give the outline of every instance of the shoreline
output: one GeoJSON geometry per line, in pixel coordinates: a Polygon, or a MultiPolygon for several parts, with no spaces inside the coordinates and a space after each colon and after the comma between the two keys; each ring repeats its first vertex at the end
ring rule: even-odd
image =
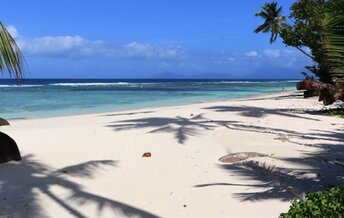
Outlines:
{"type": "Polygon", "coordinates": [[[32,120],[47,119],[51,118],[68,117],[79,116],[96,115],[100,115],[108,113],[115,113],[128,112],[140,110],[151,110],[165,108],[172,107],[176,107],[192,105],[211,103],[216,103],[227,102],[245,100],[255,99],[260,97],[264,97],[268,98],[275,95],[286,93],[286,94],[294,92],[296,93],[301,91],[293,90],[282,90],[278,91],[273,91],[265,93],[257,94],[256,95],[240,97],[223,100],[218,100],[200,102],[184,103],[174,105],[158,106],[160,107],[150,106],[133,109],[125,109],[113,110],[98,112],[88,112],[77,114],[55,115],[50,116],[28,117],[29,118],[25,117],[11,118],[5,120],[11,121],[26,120],[32,120]]]}
{"type": "Polygon", "coordinates": [[[287,211],[293,199],[303,193],[320,190],[343,182],[344,168],[334,162],[343,162],[344,119],[320,114],[312,112],[323,108],[316,98],[305,99],[294,91],[286,91],[257,97],[233,100],[199,103],[193,104],[91,114],[20,120],[12,120],[10,126],[1,126],[1,131],[15,139],[23,158],[21,162],[11,162],[0,165],[0,194],[3,198],[0,208],[0,215],[18,217],[211,217],[277,217],[281,213],[287,211]],[[151,157],[142,157],[145,152],[151,152],[151,157]]]}

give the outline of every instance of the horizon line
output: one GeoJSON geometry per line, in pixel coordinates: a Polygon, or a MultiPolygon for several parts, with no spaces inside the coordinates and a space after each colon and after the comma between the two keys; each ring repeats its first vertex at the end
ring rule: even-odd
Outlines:
{"type": "MultiPolygon", "coordinates": [[[[35,79],[39,80],[40,79],[50,79],[54,80],[61,79],[67,80],[68,79],[90,80],[108,80],[112,79],[117,80],[302,80],[299,78],[281,78],[283,79],[277,78],[266,78],[262,79],[258,78],[22,78],[18,80],[24,80],[35,79]]],[[[13,78],[0,78],[0,80],[17,80],[19,79],[13,78]]]]}

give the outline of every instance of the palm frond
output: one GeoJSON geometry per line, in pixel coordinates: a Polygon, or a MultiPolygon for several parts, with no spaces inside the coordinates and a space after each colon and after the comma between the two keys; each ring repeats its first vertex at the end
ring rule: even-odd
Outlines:
{"type": "Polygon", "coordinates": [[[324,55],[327,61],[327,64],[331,78],[336,79],[337,83],[344,85],[344,15],[341,10],[344,8],[344,2],[339,1],[334,4],[329,6],[327,11],[326,18],[324,21],[325,30],[323,34],[324,42],[324,55]]]}
{"type": "Polygon", "coordinates": [[[265,32],[265,30],[268,30],[269,32],[269,24],[267,23],[265,23],[257,27],[254,31],[256,33],[258,33],[262,31],[265,32]]]}
{"type": "Polygon", "coordinates": [[[3,74],[7,71],[10,77],[14,77],[18,79],[22,78],[23,74],[23,67],[24,59],[22,54],[20,50],[15,41],[11,35],[7,30],[4,25],[0,21],[0,70],[3,74]]]}
{"type": "Polygon", "coordinates": [[[262,17],[264,19],[268,19],[269,17],[268,13],[267,12],[263,10],[259,10],[255,15],[257,17],[262,17]]]}

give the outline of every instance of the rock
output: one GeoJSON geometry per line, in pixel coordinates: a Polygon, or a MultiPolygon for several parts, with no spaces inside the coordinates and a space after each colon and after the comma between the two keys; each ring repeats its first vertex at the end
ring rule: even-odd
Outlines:
{"type": "Polygon", "coordinates": [[[0,132],[0,163],[4,163],[12,160],[19,161],[22,159],[18,148],[16,142],[10,137],[7,134],[0,132]]]}
{"type": "Polygon", "coordinates": [[[6,125],[10,125],[8,121],[2,118],[0,118],[0,126],[6,125]]]}
{"type": "Polygon", "coordinates": [[[145,152],[142,157],[151,157],[151,153],[149,152],[145,152]]]}
{"type": "Polygon", "coordinates": [[[315,96],[319,96],[319,93],[317,91],[313,90],[307,90],[305,91],[304,92],[304,98],[314,97],[315,96]]]}

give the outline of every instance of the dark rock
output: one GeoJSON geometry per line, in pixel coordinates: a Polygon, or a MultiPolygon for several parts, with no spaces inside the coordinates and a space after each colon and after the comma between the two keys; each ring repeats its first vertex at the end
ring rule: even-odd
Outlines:
{"type": "Polygon", "coordinates": [[[305,90],[305,82],[300,82],[296,83],[296,89],[299,90],[305,90]]]}
{"type": "Polygon", "coordinates": [[[336,101],[334,93],[333,94],[332,90],[328,89],[324,89],[320,91],[319,101],[323,101],[324,105],[329,105],[336,101]]]}
{"type": "Polygon", "coordinates": [[[10,137],[7,134],[0,132],[0,163],[4,163],[12,160],[19,161],[22,159],[18,148],[16,142],[10,137]]]}
{"type": "Polygon", "coordinates": [[[314,80],[313,78],[307,77],[305,80],[297,84],[297,89],[300,90],[305,90],[310,92],[304,92],[304,96],[307,97],[312,97],[317,93],[319,96],[319,101],[323,101],[324,106],[332,104],[336,101],[339,100],[344,101],[344,83],[337,81],[335,81],[331,84],[319,82],[314,80]]]}
{"type": "Polygon", "coordinates": [[[2,118],[0,118],[0,126],[6,125],[10,125],[8,121],[2,118]]]}
{"type": "Polygon", "coordinates": [[[306,77],[302,82],[298,82],[296,85],[297,90],[311,90],[313,89],[312,84],[314,83],[314,79],[310,77],[306,77]]]}
{"type": "Polygon", "coordinates": [[[304,91],[304,98],[314,97],[315,96],[319,96],[319,93],[317,91],[313,90],[306,90],[308,91],[304,91]]]}

